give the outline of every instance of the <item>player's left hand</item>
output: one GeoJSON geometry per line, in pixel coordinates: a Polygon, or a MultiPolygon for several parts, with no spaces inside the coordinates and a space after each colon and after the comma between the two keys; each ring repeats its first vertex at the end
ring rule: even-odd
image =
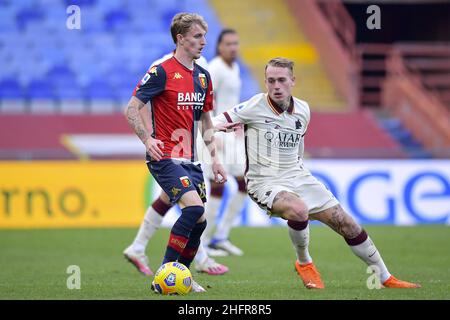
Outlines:
{"type": "Polygon", "coordinates": [[[225,183],[227,180],[227,175],[223,167],[220,163],[216,162],[215,161],[212,165],[212,169],[216,183],[225,183]]]}

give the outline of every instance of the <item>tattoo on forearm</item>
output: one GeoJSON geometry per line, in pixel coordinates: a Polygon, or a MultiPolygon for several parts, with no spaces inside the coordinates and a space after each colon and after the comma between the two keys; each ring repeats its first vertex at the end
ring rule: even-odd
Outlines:
{"type": "Polygon", "coordinates": [[[145,144],[145,143],[149,136],[148,132],[144,124],[140,115],[138,107],[134,105],[130,104],[127,108],[127,112],[126,113],[128,122],[142,142],[145,144]]]}

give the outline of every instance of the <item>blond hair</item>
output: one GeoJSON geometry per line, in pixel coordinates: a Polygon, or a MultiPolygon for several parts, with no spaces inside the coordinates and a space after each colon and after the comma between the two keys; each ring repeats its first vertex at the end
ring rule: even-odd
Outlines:
{"type": "Polygon", "coordinates": [[[206,22],[202,16],[198,14],[194,13],[190,13],[182,12],[184,13],[179,13],[174,16],[172,20],[170,29],[172,38],[175,44],[177,44],[177,34],[185,35],[194,24],[198,24],[200,26],[206,31],[208,30],[208,26],[206,22]]]}
{"type": "Polygon", "coordinates": [[[278,57],[270,60],[265,67],[265,71],[267,70],[268,66],[276,67],[287,68],[289,69],[291,75],[293,75],[293,71],[294,63],[293,61],[282,57],[278,57]]]}

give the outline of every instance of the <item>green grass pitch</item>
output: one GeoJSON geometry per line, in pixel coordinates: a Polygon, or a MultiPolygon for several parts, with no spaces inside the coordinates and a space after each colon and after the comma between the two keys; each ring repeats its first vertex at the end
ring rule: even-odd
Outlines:
{"type": "MultiPolygon", "coordinates": [[[[354,299],[363,300],[386,299],[450,299],[450,230],[448,226],[421,226],[407,227],[385,226],[365,226],[381,253],[391,273],[401,279],[422,283],[421,289],[393,289],[369,290],[366,285],[368,275],[366,265],[353,254],[341,237],[325,226],[312,225],[310,251],[326,285],[325,290],[306,290],[294,270],[294,252],[285,227],[259,228],[236,228],[232,230],[231,239],[245,251],[244,257],[222,257],[216,259],[230,267],[230,272],[222,276],[211,276],[204,274],[193,273],[196,280],[209,290],[205,293],[192,293],[186,296],[159,296],[150,291],[151,278],[142,276],[122,257],[122,251],[133,239],[137,229],[92,229],[0,230],[0,299],[166,299],[171,300],[208,299],[295,300],[318,299],[354,299]],[[81,289],[68,289],[66,283],[69,275],[66,268],[71,265],[78,265],[81,271],[81,289]]],[[[169,229],[160,229],[151,241],[147,251],[152,269],[156,270],[162,259],[169,229]]]]}

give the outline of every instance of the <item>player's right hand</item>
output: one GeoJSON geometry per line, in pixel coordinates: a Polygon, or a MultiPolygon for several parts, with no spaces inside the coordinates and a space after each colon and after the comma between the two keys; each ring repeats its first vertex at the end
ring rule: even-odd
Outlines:
{"type": "Polygon", "coordinates": [[[151,158],[157,161],[160,161],[164,155],[162,149],[164,149],[164,143],[160,140],[149,137],[149,138],[146,143],[146,150],[148,154],[149,154],[151,158]]]}
{"type": "Polygon", "coordinates": [[[241,123],[237,122],[235,123],[219,123],[214,126],[214,130],[217,132],[232,132],[237,128],[242,127],[241,123]]]}
{"type": "Polygon", "coordinates": [[[212,170],[215,178],[214,179],[216,183],[224,184],[227,180],[227,176],[226,172],[221,164],[217,162],[213,162],[212,166],[212,170]]]}

